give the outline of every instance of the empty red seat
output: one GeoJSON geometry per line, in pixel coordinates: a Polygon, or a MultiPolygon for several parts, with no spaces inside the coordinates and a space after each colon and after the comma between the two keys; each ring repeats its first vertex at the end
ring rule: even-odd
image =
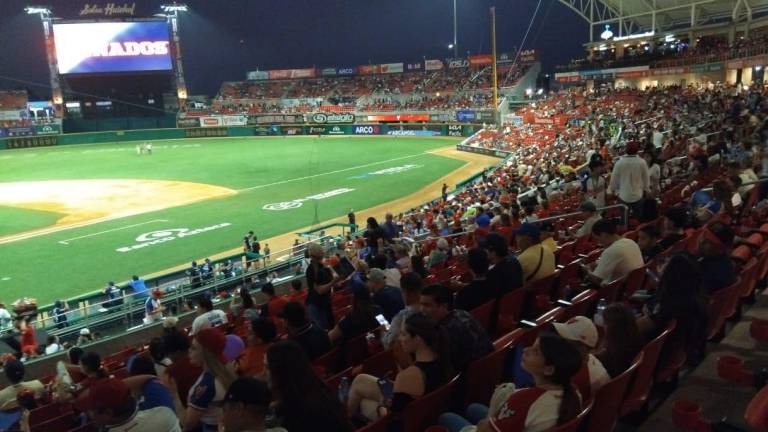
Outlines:
{"type": "Polygon", "coordinates": [[[753,428],[763,431],[768,429],[768,386],[764,386],[752,399],[746,409],[745,416],[745,421],[753,428]]]}
{"type": "Polygon", "coordinates": [[[404,432],[423,432],[424,429],[435,423],[438,416],[447,410],[450,403],[452,392],[459,377],[456,377],[448,383],[436,390],[411,402],[405,407],[400,416],[402,420],[404,432]]]}
{"type": "Polygon", "coordinates": [[[657,366],[660,353],[664,343],[676,326],[676,322],[672,320],[661,334],[645,345],[641,352],[642,356],[635,376],[630,387],[627,395],[620,409],[620,416],[624,416],[634,412],[644,410],[649,397],[653,380],[653,376],[657,366]]]}
{"type": "Polygon", "coordinates": [[[638,355],[633,364],[623,373],[609,381],[595,392],[593,408],[587,424],[587,432],[606,432],[613,431],[618,419],[619,414],[619,410],[625,398],[628,386],[634,377],[639,367],[643,357],[642,353],[638,355]]]}
{"type": "Polygon", "coordinates": [[[562,425],[556,426],[548,431],[550,432],[575,432],[579,430],[586,421],[586,420],[590,414],[593,407],[593,402],[591,399],[588,404],[582,409],[581,413],[576,417],[567,422],[562,425]]]}

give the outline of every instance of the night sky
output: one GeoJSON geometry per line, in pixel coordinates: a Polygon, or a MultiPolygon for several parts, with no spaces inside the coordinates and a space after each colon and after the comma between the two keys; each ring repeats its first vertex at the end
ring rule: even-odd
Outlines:
{"type": "MultiPolygon", "coordinates": [[[[447,46],[453,39],[452,0],[188,0],[190,10],[181,17],[181,31],[183,59],[190,94],[215,94],[223,80],[243,80],[247,70],[313,67],[352,66],[360,64],[418,61],[423,58],[444,58],[452,56],[447,46]]],[[[23,7],[35,1],[0,0],[0,89],[27,88],[40,97],[48,97],[48,70],[45,59],[41,24],[38,17],[25,14],[23,7]],[[38,84],[24,84],[7,78],[38,84]]],[[[519,46],[536,8],[538,0],[458,0],[459,52],[460,56],[490,52],[490,28],[489,7],[496,5],[498,52],[505,52],[519,46]]],[[[588,39],[588,26],[580,17],[556,0],[543,0],[524,47],[538,49],[545,71],[552,72],[555,65],[583,55],[582,43],[588,39]]],[[[56,17],[73,18],[87,1],[71,0],[47,0],[39,3],[51,6],[56,17]]],[[[159,1],[136,0],[138,10],[151,13],[159,12],[159,1]]],[[[101,5],[110,2],[122,4],[124,0],[90,0],[101,5]]]]}

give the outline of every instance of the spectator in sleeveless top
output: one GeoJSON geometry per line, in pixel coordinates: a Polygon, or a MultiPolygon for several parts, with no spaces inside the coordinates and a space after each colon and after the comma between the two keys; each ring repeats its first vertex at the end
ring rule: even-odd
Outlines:
{"type": "Polygon", "coordinates": [[[373,303],[369,292],[365,290],[358,290],[353,293],[352,307],[351,311],[341,318],[334,328],[327,333],[332,342],[345,341],[373,330],[380,326],[376,316],[382,314],[382,309],[377,305],[373,303]]]}
{"type": "Polygon", "coordinates": [[[582,360],[582,366],[574,378],[574,384],[578,389],[583,399],[588,400],[598,390],[610,380],[610,376],[602,364],[590,351],[596,348],[598,343],[598,332],[596,327],[590,319],[583,316],[577,316],[565,323],[554,323],[553,326],[555,330],[559,335],[573,344],[576,349],[580,352],[582,360]]]}
{"type": "Polygon", "coordinates": [[[392,395],[386,394],[381,390],[385,385],[380,384],[378,377],[365,374],[358,375],[352,383],[347,402],[348,412],[352,415],[361,414],[365,419],[375,420],[387,414],[390,410],[396,412],[402,411],[408,403],[437,389],[448,381],[453,375],[447,357],[447,348],[444,336],[434,322],[424,315],[416,314],[407,319],[399,337],[399,341],[404,351],[413,358],[414,363],[398,373],[392,385],[392,395]]]}
{"type": "Polygon", "coordinates": [[[472,424],[477,424],[476,432],[542,432],[567,422],[579,414],[583,399],[571,382],[581,364],[581,357],[573,345],[557,335],[546,333],[540,336],[533,345],[524,349],[521,366],[534,377],[535,387],[515,389],[513,384],[504,384],[496,390],[510,393],[500,406],[489,407],[475,403],[468,407],[465,417],[451,413],[443,414],[438,421],[451,432],[467,431],[472,424]]]}

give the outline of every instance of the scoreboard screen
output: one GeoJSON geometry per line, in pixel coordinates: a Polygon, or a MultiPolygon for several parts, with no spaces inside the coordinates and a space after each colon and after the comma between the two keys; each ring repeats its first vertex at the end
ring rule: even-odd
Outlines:
{"type": "Polygon", "coordinates": [[[53,25],[54,40],[57,57],[59,73],[63,75],[70,74],[111,73],[161,71],[171,71],[172,65],[168,24],[164,21],[142,21],[134,22],[57,23],[53,25]]]}

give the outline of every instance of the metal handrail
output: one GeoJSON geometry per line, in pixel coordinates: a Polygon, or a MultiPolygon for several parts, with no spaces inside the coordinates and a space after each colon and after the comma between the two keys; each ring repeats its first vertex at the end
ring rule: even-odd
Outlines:
{"type": "MultiPolygon", "coordinates": [[[[568,217],[581,215],[584,212],[578,211],[569,213],[552,216],[531,221],[530,223],[534,224],[538,224],[547,221],[568,218],[568,217]]],[[[615,208],[622,208],[624,211],[624,221],[628,220],[629,214],[629,207],[625,204],[621,203],[619,204],[615,204],[603,207],[597,208],[597,212],[599,212],[615,208]]]]}

